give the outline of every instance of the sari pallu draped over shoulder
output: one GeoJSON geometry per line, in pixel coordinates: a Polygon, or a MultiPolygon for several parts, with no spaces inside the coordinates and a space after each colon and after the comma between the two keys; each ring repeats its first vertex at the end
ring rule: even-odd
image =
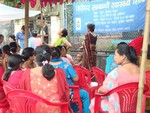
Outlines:
{"type": "Polygon", "coordinates": [[[96,46],[97,36],[96,35],[94,36],[90,33],[89,33],[85,35],[85,38],[83,44],[83,53],[82,66],[91,71],[93,71],[90,69],[94,66],[96,66],[96,61],[97,55],[96,46]]]}
{"type": "MultiPolygon", "coordinates": [[[[56,70],[56,75],[55,75],[57,78],[57,85],[59,96],[60,101],[63,102],[69,102],[70,98],[70,96],[69,89],[67,81],[65,77],[65,74],[63,70],[59,68],[54,69],[56,70]]],[[[20,89],[22,89],[30,91],[32,90],[31,87],[31,82],[30,84],[31,79],[30,76],[30,72],[31,70],[29,69],[27,70],[26,70],[20,80],[19,84],[17,88],[20,89]]],[[[72,113],[72,111],[69,105],[69,109],[70,113],[72,113]]]]}

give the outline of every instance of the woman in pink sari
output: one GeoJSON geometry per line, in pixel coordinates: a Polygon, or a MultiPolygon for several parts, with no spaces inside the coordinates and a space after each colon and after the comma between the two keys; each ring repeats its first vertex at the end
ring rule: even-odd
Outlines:
{"type": "MultiPolygon", "coordinates": [[[[136,52],[134,48],[129,46],[125,43],[119,43],[115,51],[115,54],[114,59],[116,63],[117,64],[122,66],[116,68],[108,74],[108,75],[104,81],[103,84],[98,90],[99,93],[103,93],[104,94],[113,89],[121,85],[128,83],[134,82],[138,82],[139,80],[140,73],[138,65],[138,58],[136,54],[136,52]]],[[[109,112],[110,113],[120,113],[120,109],[118,96],[115,92],[114,94],[112,94],[108,97],[104,98],[101,103],[101,108],[105,111],[109,112]]],[[[92,113],[94,112],[94,98],[91,103],[90,108],[92,113]]]]}

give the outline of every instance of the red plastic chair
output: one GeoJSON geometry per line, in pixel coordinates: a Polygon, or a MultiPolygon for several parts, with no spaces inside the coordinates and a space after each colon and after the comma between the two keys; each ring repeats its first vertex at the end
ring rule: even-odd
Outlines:
{"type": "Polygon", "coordinates": [[[128,45],[134,47],[138,56],[140,56],[141,51],[143,43],[143,37],[140,37],[136,38],[129,43],[128,45]]]}
{"type": "MultiPolygon", "coordinates": [[[[120,103],[120,105],[121,113],[136,113],[137,98],[138,88],[138,82],[132,82],[134,83],[130,83],[122,85],[114,89],[113,89],[107,93],[103,95],[102,95],[98,93],[95,94],[95,98],[94,113],[106,113],[106,111],[102,111],[101,106],[100,108],[101,104],[101,97],[106,96],[108,96],[114,93],[117,93],[119,97],[120,103]]],[[[148,88],[145,84],[144,91],[144,92],[148,91],[148,88]]]]}
{"type": "Polygon", "coordinates": [[[150,100],[150,69],[148,72],[147,70],[145,74],[146,78],[146,84],[149,88],[149,89],[144,95],[144,99],[143,106],[142,109],[143,107],[143,112],[141,113],[144,113],[145,112],[146,100],[148,97],[150,100]]]}
{"type": "Polygon", "coordinates": [[[78,104],[79,112],[80,113],[82,113],[82,103],[80,97],[79,88],[80,90],[79,86],[69,86],[70,89],[73,89],[73,97],[71,101],[69,102],[72,103],[77,103],[78,104]]]}
{"type": "Polygon", "coordinates": [[[36,105],[40,103],[44,104],[42,105],[53,106],[59,106],[61,109],[61,113],[68,113],[69,109],[68,111],[68,102],[50,102],[39,96],[31,92],[25,90],[15,89],[15,90],[8,92],[7,96],[8,102],[9,100],[10,107],[13,112],[14,113],[37,113],[36,109],[36,105]]]}
{"type": "Polygon", "coordinates": [[[95,77],[98,83],[98,86],[100,86],[104,83],[103,82],[105,79],[107,75],[104,71],[97,67],[92,67],[92,70],[95,77]]]}
{"type": "Polygon", "coordinates": [[[79,76],[79,78],[78,82],[74,82],[74,84],[79,86],[80,88],[85,90],[89,93],[90,97],[91,100],[94,96],[95,92],[95,90],[98,88],[98,84],[94,86],[92,86],[91,78],[92,74],[92,73],[83,67],[75,65],[76,66],[73,66],[76,71],[78,76],[79,76]]]}

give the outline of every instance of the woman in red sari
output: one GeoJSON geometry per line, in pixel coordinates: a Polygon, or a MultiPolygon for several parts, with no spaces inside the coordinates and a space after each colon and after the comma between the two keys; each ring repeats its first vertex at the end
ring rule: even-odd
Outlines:
{"type": "MultiPolygon", "coordinates": [[[[35,50],[35,61],[36,67],[31,69],[26,70],[20,81],[18,88],[27,90],[31,91],[36,94],[42,97],[51,102],[69,102],[69,90],[67,82],[65,76],[65,74],[61,68],[54,69],[52,65],[49,64],[50,58],[50,48],[46,45],[40,45],[42,46],[38,46],[35,50]]],[[[38,104],[36,113],[60,113],[60,108],[58,107],[52,107],[46,106],[42,104],[38,104]]]]}
{"type": "Polygon", "coordinates": [[[97,55],[96,48],[97,35],[93,33],[95,28],[95,25],[93,24],[88,24],[87,26],[87,30],[88,32],[85,36],[85,38],[83,44],[83,55],[82,62],[82,66],[91,71],[91,67],[96,66],[96,59],[97,55]]]}
{"type": "Polygon", "coordinates": [[[24,71],[22,70],[21,69],[23,61],[22,56],[17,54],[12,54],[14,55],[10,55],[8,58],[8,67],[5,74],[4,75],[3,80],[5,80],[6,81],[14,87],[17,87],[19,83],[21,77],[24,71]]]}

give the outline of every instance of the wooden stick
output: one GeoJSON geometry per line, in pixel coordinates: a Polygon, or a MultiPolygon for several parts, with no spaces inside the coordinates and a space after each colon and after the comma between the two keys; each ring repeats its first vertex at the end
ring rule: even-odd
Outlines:
{"type": "Polygon", "coordinates": [[[29,25],[28,27],[29,23],[28,25],[29,21],[29,0],[26,0],[25,7],[25,38],[24,36],[25,40],[25,47],[28,47],[28,39],[29,27],[28,29],[29,25]]]}
{"type": "Polygon", "coordinates": [[[41,20],[42,30],[41,28],[42,32],[42,42],[44,42],[44,26],[43,15],[42,6],[41,8],[41,20]]]}
{"type": "Polygon", "coordinates": [[[144,33],[144,37],[142,51],[142,57],[140,69],[140,78],[139,82],[138,97],[137,104],[136,113],[142,113],[142,106],[143,90],[145,78],[145,65],[147,57],[147,52],[149,39],[150,33],[150,0],[147,0],[146,3],[147,7],[146,5],[146,11],[145,24],[144,33]]]}

